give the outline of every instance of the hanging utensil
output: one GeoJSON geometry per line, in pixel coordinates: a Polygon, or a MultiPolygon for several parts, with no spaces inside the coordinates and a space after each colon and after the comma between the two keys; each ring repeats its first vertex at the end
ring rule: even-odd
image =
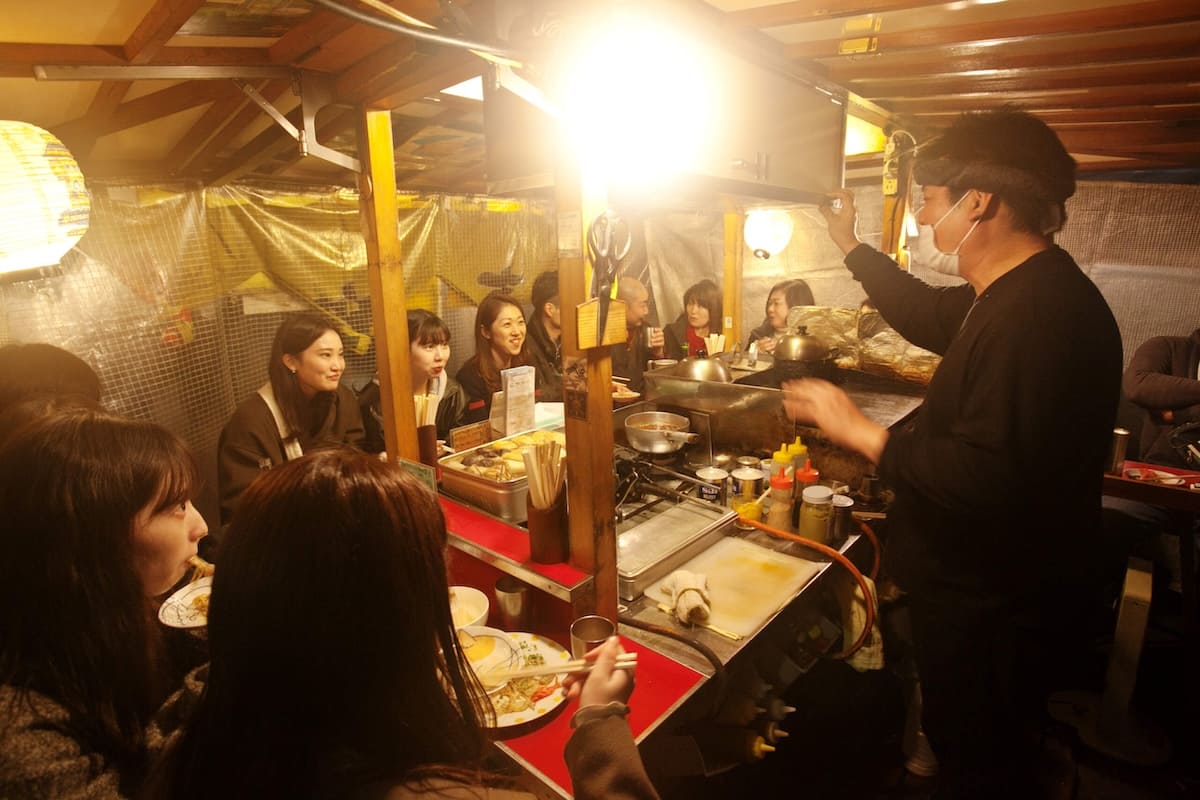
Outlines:
{"type": "Polygon", "coordinates": [[[597,341],[603,340],[613,286],[620,271],[621,263],[628,254],[633,242],[628,224],[609,209],[594,219],[588,229],[588,247],[593,266],[593,275],[591,295],[599,301],[597,321],[597,341]]]}

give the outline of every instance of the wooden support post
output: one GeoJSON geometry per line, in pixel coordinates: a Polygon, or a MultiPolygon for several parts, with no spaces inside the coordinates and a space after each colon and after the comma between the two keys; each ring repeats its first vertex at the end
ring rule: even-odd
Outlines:
{"type": "Polygon", "coordinates": [[[390,112],[386,110],[362,110],[359,128],[359,158],[362,164],[359,182],[361,212],[365,223],[369,286],[374,324],[373,332],[381,392],[381,406],[384,424],[386,449],[390,457],[400,456],[414,461],[419,460],[414,404],[412,398],[404,277],[398,233],[398,215],[390,112]]]}
{"type": "Polygon", "coordinates": [[[909,266],[907,253],[900,253],[900,244],[912,181],[913,156],[910,149],[889,157],[885,155],[883,211],[880,249],[906,268],[909,266]]]}
{"type": "Polygon", "coordinates": [[[735,203],[732,198],[726,197],[724,201],[723,228],[723,286],[722,297],[724,318],[721,322],[721,329],[726,338],[726,350],[734,350],[742,338],[741,322],[743,301],[742,290],[742,258],[744,251],[743,238],[744,210],[735,203]]]}
{"type": "Polygon", "coordinates": [[[611,360],[608,346],[579,351],[575,308],[589,297],[591,273],[586,257],[586,232],[588,223],[607,208],[606,188],[585,183],[578,164],[561,155],[556,175],[556,198],[559,238],[558,245],[559,287],[562,310],[565,412],[570,553],[571,564],[593,575],[594,602],[589,610],[615,620],[618,602],[617,583],[611,382],[611,360]],[[582,382],[571,374],[573,365],[583,365],[585,377],[582,382]]]}

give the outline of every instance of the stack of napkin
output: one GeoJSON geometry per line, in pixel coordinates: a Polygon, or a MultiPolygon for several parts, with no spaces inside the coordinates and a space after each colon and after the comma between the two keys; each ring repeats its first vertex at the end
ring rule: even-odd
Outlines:
{"type": "Polygon", "coordinates": [[[710,615],[710,605],[706,575],[682,570],[677,570],[668,576],[661,587],[672,600],[674,614],[679,621],[686,624],[706,621],[710,615]]]}

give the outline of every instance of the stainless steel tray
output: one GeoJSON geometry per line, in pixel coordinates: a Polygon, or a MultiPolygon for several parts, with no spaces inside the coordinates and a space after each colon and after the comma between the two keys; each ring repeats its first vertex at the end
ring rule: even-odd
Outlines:
{"type": "Polygon", "coordinates": [[[450,462],[457,461],[476,451],[495,446],[498,441],[510,440],[536,434],[543,430],[559,433],[563,432],[563,426],[525,431],[442,457],[438,460],[441,467],[441,488],[444,492],[514,524],[524,523],[527,518],[526,500],[528,493],[528,480],[523,476],[504,481],[490,479],[449,466],[450,462]]]}
{"type": "Polygon", "coordinates": [[[736,519],[736,512],[715,504],[701,504],[697,502],[683,502],[661,510],[644,520],[617,534],[617,556],[619,595],[624,601],[631,601],[643,594],[645,588],[706,549],[722,536],[726,526],[736,519]]]}

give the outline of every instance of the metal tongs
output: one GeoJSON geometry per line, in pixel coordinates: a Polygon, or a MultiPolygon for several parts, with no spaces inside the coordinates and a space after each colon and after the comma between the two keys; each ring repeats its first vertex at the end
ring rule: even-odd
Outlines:
{"type": "Polygon", "coordinates": [[[609,209],[595,218],[589,227],[587,240],[593,266],[592,294],[599,302],[597,321],[597,341],[602,341],[606,327],[606,322],[614,284],[620,271],[621,263],[628,254],[633,242],[628,224],[609,209]]]}

